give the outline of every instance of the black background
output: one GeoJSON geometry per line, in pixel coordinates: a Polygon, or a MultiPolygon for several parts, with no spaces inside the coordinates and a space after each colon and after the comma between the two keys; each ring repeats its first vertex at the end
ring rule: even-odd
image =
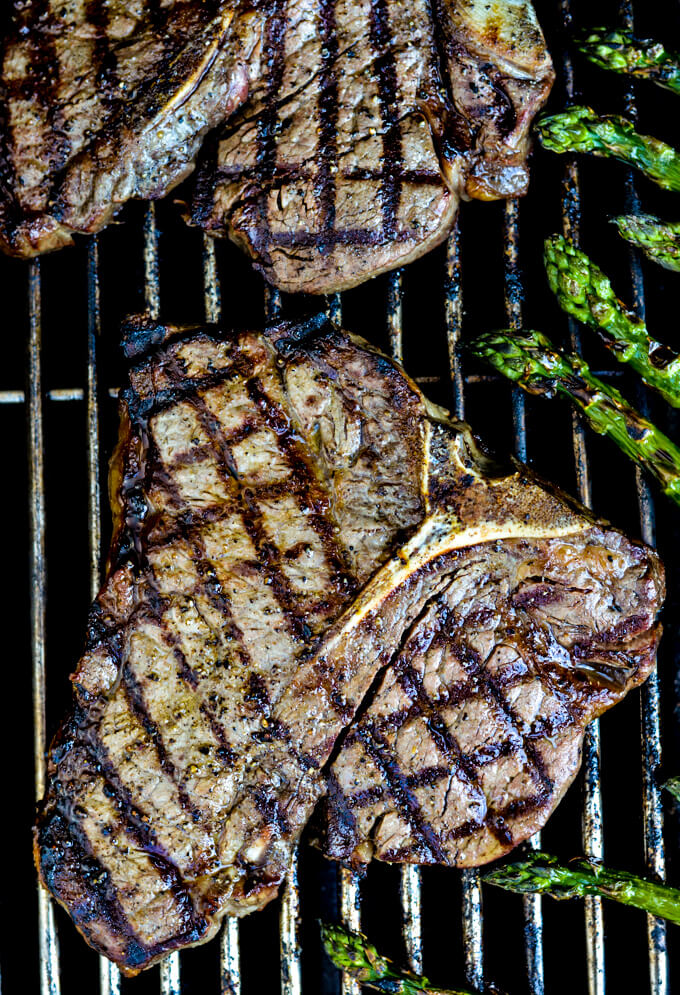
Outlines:
{"type": "MultiPolygon", "coordinates": [[[[5,993],[38,991],[37,903],[31,852],[33,785],[28,551],[29,545],[25,411],[18,403],[0,407],[5,472],[0,493],[6,568],[0,573],[5,637],[5,689],[0,732],[3,763],[2,851],[4,868],[0,965],[5,993]]],[[[89,595],[86,442],[87,428],[84,403],[45,401],[48,585],[48,733],[51,737],[69,700],[68,676],[81,650],[89,595]]],[[[124,377],[117,330],[121,316],[143,308],[142,205],[130,205],[100,238],[102,329],[99,351],[102,479],[117,433],[116,407],[106,391],[124,377]]],[[[606,860],[612,865],[644,873],[639,695],[636,691],[602,720],[602,758],[606,860]]],[[[86,386],[87,244],[81,239],[75,248],[42,260],[44,389],[86,386]]],[[[541,263],[541,239],[561,229],[561,184],[565,159],[537,149],[532,160],[532,186],[520,209],[520,253],[525,293],[524,322],[564,342],[567,326],[547,287],[541,263]]],[[[404,364],[412,376],[435,378],[423,388],[437,403],[452,405],[444,315],[445,248],[409,266],[404,275],[404,364]]],[[[463,206],[461,220],[464,338],[506,324],[503,294],[503,204],[469,204],[463,206]]],[[[616,163],[581,159],[584,247],[610,275],[620,296],[632,303],[630,256],[608,219],[625,209],[626,169],[616,163]]],[[[175,203],[182,190],[159,205],[162,317],[178,323],[203,319],[202,235],[183,226],[175,203]]],[[[659,780],[679,772],[675,681],[680,581],[676,552],[680,511],[655,492],[658,544],[668,571],[669,590],[660,663],[664,760],[659,780]]],[[[425,972],[441,985],[464,982],[459,873],[451,870],[423,870],[425,972]]],[[[338,977],[321,956],[316,919],[337,916],[336,869],[302,844],[303,984],[309,993],[337,993],[338,977]]],[[[521,898],[488,889],[484,891],[486,973],[512,995],[527,991],[521,898]]],[[[587,992],[582,904],[545,902],[546,992],[587,992]]],[[[528,459],[537,472],[575,493],[570,410],[562,402],[528,398],[528,459]]],[[[640,533],[634,469],[610,442],[587,433],[595,511],[636,536],[640,533]]],[[[609,991],[649,991],[645,916],[610,904],[604,910],[609,991]]],[[[3,362],[0,366],[0,390],[24,387],[28,328],[26,263],[1,259],[3,362]]],[[[388,953],[403,960],[397,868],[374,865],[362,885],[362,927],[388,953]]],[[[241,924],[244,995],[278,991],[278,902],[241,924]]],[[[217,248],[226,325],[260,327],[263,319],[263,283],[236,248],[223,242],[217,248]]],[[[466,387],[466,417],[486,443],[501,454],[514,446],[510,387],[505,382],[476,381],[466,387]]],[[[657,337],[679,348],[680,277],[643,261],[648,324],[657,337]]],[[[388,277],[381,277],[343,295],[344,325],[387,349],[385,311],[388,277]]],[[[58,912],[64,992],[97,991],[98,958],[80,939],[64,914],[58,912]]],[[[649,84],[638,85],[639,128],[680,147],[680,99],[649,84]]],[[[567,858],[579,853],[582,794],[578,780],[544,831],[543,846],[567,858]]],[[[574,55],[579,97],[603,112],[623,112],[626,81],[596,69],[574,55]]],[[[557,0],[534,0],[559,72],[549,107],[555,111],[566,103],[561,58],[572,33],[557,0]]],[[[181,954],[183,991],[195,995],[218,992],[219,950],[215,943],[181,954]]],[[[635,3],[637,33],[657,36],[680,49],[680,4],[648,1],[635,3]]],[[[619,23],[618,2],[574,1],[574,27],[619,23]]],[[[662,192],[641,178],[637,184],[644,208],[671,219],[680,218],[680,195],[662,192]]],[[[679,881],[677,815],[666,798],[666,832],[670,881],[679,881]]],[[[652,416],[678,440],[678,414],[651,398],[652,416]]],[[[586,333],[585,354],[597,370],[612,370],[612,359],[586,333]]],[[[124,994],[158,991],[158,969],[122,985],[124,994]]],[[[287,298],[283,314],[292,317],[317,311],[323,300],[287,298]]],[[[680,972],[675,926],[670,928],[672,979],[680,972]]],[[[634,381],[618,370],[616,384],[631,395],[634,381]]],[[[489,373],[463,355],[467,376],[489,373]]],[[[108,538],[109,514],[103,495],[104,543],[108,538]]]]}

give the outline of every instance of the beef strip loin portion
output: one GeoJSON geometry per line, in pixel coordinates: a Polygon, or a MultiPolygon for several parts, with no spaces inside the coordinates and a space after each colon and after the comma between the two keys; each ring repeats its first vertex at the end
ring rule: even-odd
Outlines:
{"type": "MultiPolygon", "coordinates": [[[[620,605],[615,657],[596,641],[603,614],[585,610],[577,639],[584,649],[590,635],[597,649],[583,655],[601,710],[616,699],[601,694],[602,672],[621,677],[620,692],[648,673],[659,632],[655,619],[664,592],[661,570],[654,552],[595,521],[516,465],[501,469],[480,455],[468,431],[425,400],[399,367],[364,343],[317,320],[297,329],[287,326],[225,338],[205,330],[178,334],[143,322],[130,330],[128,352],[156,346],[136,363],[122,398],[121,438],[112,462],[111,491],[115,528],[106,581],[91,611],[87,647],[73,676],[74,708],[53,743],[36,830],[36,859],[42,881],[69,912],[87,941],[133,975],[171,950],[210,939],[225,914],[244,915],[270,901],[285,878],[293,849],[325,786],[324,771],[339,735],[349,725],[380,672],[401,674],[404,657],[451,597],[452,614],[461,573],[487,561],[487,585],[478,598],[502,605],[508,581],[560,546],[575,550],[570,582],[577,586],[577,562],[587,553],[584,575],[600,557],[600,574],[620,605]]],[[[545,650],[545,671],[577,701],[587,692],[557,640],[545,650]]],[[[497,780],[495,808],[517,779],[497,780]]],[[[550,602],[540,594],[548,580],[536,581],[536,608],[550,602]]],[[[458,790],[458,767],[452,763],[452,787],[458,790]]]]}
{"type": "Polygon", "coordinates": [[[212,235],[229,235],[248,252],[265,277],[282,290],[329,294],[417,258],[442,241],[452,229],[461,196],[488,199],[515,196],[526,191],[530,123],[547,97],[553,78],[552,66],[531,4],[526,0],[490,4],[482,0],[320,0],[277,0],[267,27],[263,78],[252,81],[249,104],[203,149],[190,218],[212,235]]]}
{"type": "Polygon", "coordinates": [[[129,198],[159,198],[190,173],[203,137],[246,99],[248,86],[247,65],[257,66],[263,14],[243,11],[237,0],[176,0],[162,4],[145,0],[133,4],[98,0],[34,0],[33,4],[14,0],[7,14],[0,55],[0,247],[11,255],[30,256],[70,244],[74,232],[95,232],[105,225],[129,198]]]}

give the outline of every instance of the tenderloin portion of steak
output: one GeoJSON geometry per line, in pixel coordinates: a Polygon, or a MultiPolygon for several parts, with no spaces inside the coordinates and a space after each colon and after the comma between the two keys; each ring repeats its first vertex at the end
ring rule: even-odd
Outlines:
{"type": "MultiPolygon", "coordinates": [[[[659,630],[655,620],[664,590],[655,553],[598,523],[516,465],[500,470],[479,453],[467,429],[427,402],[398,366],[365,344],[318,321],[223,338],[207,331],[181,334],[142,323],[130,331],[128,351],[157,347],[134,367],[122,401],[122,429],[110,476],[115,529],[107,580],[91,612],[87,648],[73,676],[75,705],[50,750],[47,791],[36,827],[36,859],[42,880],[69,912],[87,940],[132,975],[173,949],[209,939],[225,914],[244,915],[274,898],[289,866],[291,853],[325,786],[324,766],[382,669],[397,688],[416,650],[449,610],[471,642],[458,680],[452,666],[441,674],[454,708],[456,688],[467,679],[498,688],[498,701],[481,689],[490,727],[509,711],[533,661],[569,713],[574,742],[588,714],[603,709],[650,670],[659,630]],[[519,622],[515,658],[505,648],[484,678],[474,633],[492,632],[494,607],[509,620],[511,607],[520,614],[565,613],[565,624],[534,658],[524,653],[519,622]],[[565,582],[584,606],[570,615],[563,602],[565,582]]],[[[498,770],[493,805],[499,815],[530,773],[498,770]]],[[[557,751],[563,747],[561,719],[546,692],[529,721],[553,723],[557,751]]],[[[505,751],[552,778],[552,758],[525,739],[524,753],[505,751]]],[[[363,840],[348,818],[344,853],[334,819],[334,855],[350,858],[363,840]]],[[[445,760],[452,771],[448,797],[467,798],[454,745],[445,760]]],[[[407,762],[399,758],[386,764],[384,789],[391,792],[407,762]]],[[[331,782],[333,802],[349,808],[336,764],[331,782]]],[[[383,701],[382,689],[356,727],[361,736],[371,709],[383,701]]],[[[507,719],[506,739],[512,739],[519,719],[507,719]]],[[[486,828],[480,805],[468,815],[486,828]]],[[[365,789],[376,789],[369,766],[365,789]]],[[[487,741],[479,724],[480,755],[487,741]]],[[[562,751],[573,765],[574,747],[562,751]]]]}
{"type": "Polygon", "coordinates": [[[276,0],[267,27],[263,78],[253,83],[251,101],[202,153],[190,218],[212,235],[229,235],[249,253],[265,277],[282,290],[326,293],[351,287],[376,274],[413,260],[441,242],[451,230],[461,197],[492,199],[517,195],[526,191],[530,122],[547,97],[553,78],[552,66],[531,4],[526,0],[490,4],[485,0],[348,0],[276,0]]]}
{"type": "Polygon", "coordinates": [[[608,529],[593,529],[573,536],[515,540],[457,553],[451,560],[448,586],[430,602],[390,665],[368,710],[346,735],[341,752],[329,773],[322,846],[325,854],[359,868],[372,860],[471,867],[499,858],[543,826],[580,768],[584,727],[647,678],[654,665],[657,635],[649,625],[660,583],[646,553],[608,529]]]}
{"type": "Polygon", "coordinates": [[[262,16],[251,12],[234,16],[241,5],[235,0],[176,0],[162,4],[149,0],[129,4],[118,1],[37,0],[29,4],[14,0],[5,16],[0,72],[0,247],[11,255],[30,256],[70,244],[73,232],[93,232],[103,227],[129,198],[159,198],[189,174],[204,135],[246,99],[248,86],[247,63],[257,64],[262,16]]]}

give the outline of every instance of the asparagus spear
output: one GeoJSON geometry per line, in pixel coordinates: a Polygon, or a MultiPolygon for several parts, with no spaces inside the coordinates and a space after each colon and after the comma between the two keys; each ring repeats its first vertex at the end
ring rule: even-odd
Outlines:
{"type": "Polygon", "coordinates": [[[545,147],[558,153],[575,152],[592,153],[597,156],[612,157],[636,168],[664,189],[680,190],[680,154],[670,146],[655,138],[637,133],[630,121],[617,115],[599,116],[590,108],[583,106],[574,106],[560,113],[539,119],[536,129],[541,142],[545,147]]]}
{"type": "Polygon", "coordinates": [[[587,255],[561,236],[554,236],[546,240],[544,248],[544,260],[550,286],[563,310],[573,317],[598,331],[604,342],[620,362],[625,362],[638,372],[644,381],[660,392],[667,402],[676,407],[680,407],[680,355],[649,336],[645,324],[616,297],[609,280],[587,255]]]}
{"type": "Polygon", "coordinates": [[[596,28],[577,39],[578,48],[594,63],[602,68],[644,79],[648,79],[676,93],[680,93],[680,55],[666,49],[662,43],[649,39],[637,39],[630,31],[623,29],[608,30],[604,28],[596,28]]]}
{"type": "MultiPolygon", "coordinates": [[[[372,989],[392,995],[416,995],[421,992],[430,995],[474,995],[470,991],[461,989],[445,990],[432,987],[428,979],[398,968],[387,958],[382,956],[363,934],[350,931],[341,926],[321,923],[321,929],[323,944],[328,955],[336,967],[348,973],[363,985],[372,989]]],[[[496,988],[490,987],[486,991],[500,994],[496,988]]]]}
{"type": "Polygon", "coordinates": [[[586,362],[575,354],[564,355],[557,352],[549,339],[539,332],[506,330],[481,336],[470,345],[471,351],[529,392],[551,396],[558,392],[568,397],[584,414],[596,432],[610,436],[629,457],[657,478],[667,496],[680,506],[680,448],[630,406],[617,390],[594,376],[586,362]]]}
{"type": "Polygon", "coordinates": [[[641,214],[639,215],[623,215],[613,219],[622,237],[641,249],[652,260],[669,270],[680,271],[680,223],[664,222],[651,215],[641,214]]]}
{"type": "Polygon", "coordinates": [[[567,866],[561,865],[555,856],[533,851],[528,854],[526,860],[501,867],[486,874],[484,879],[489,883],[514,892],[547,894],[558,899],[598,895],[642,910],[680,925],[680,890],[622,871],[612,870],[584,859],[572,862],[567,866]]]}

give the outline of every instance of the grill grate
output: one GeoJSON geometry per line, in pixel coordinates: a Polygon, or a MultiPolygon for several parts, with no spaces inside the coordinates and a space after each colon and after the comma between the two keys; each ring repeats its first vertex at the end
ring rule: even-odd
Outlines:
{"type": "MultiPolygon", "coordinates": [[[[44,389],[42,360],[42,262],[27,264],[28,337],[26,390],[10,389],[0,392],[2,405],[25,404],[28,427],[30,562],[30,634],[32,657],[35,782],[36,797],[42,796],[44,785],[43,763],[47,739],[46,696],[47,597],[45,422],[58,402],[84,403],[87,425],[87,502],[89,537],[89,592],[93,598],[99,588],[103,531],[100,465],[100,415],[104,398],[117,396],[116,388],[103,380],[98,366],[102,327],[100,250],[106,235],[92,238],[87,245],[87,368],[85,388],[44,389]]],[[[661,764],[659,678],[655,673],[640,691],[644,856],[648,871],[664,879],[663,813],[656,774],[661,764]]],[[[458,224],[448,240],[444,257],[443,306],[448,364],[448,401],[455,416],[464,418],[467,387],[501,391],[496,378],[476,373],[464,375],[458,348],[465,318],[463,302],[462,237],[458,224]]],[[[301,897],[306,897],[297,854],[279,905],[280,988],[282,995],[301,995],[303,988],[301,897]]],[[[584,744],[582,834],[582,850],[597,859],[605,854],[600,733],[598,722],[591,724],[584,744]]],[[[478,871],[461,872],[463,965],[468,984],[481,989],[486,975],[481,886],[478,871]]],[[[419,867],[403,867],[398,872],[404,954],[414,971],[423,969],[423,939],[426,932],[427,882],[419,867]]],[[[509,203],[503,207],[505,323],[520,328],[523,318],[523,291],[520,255],[521,204],[509,203]]],[[[60,956],[54,907],[43,890],[37,892],[40,988],[42,995],[61,995],[60,956]]],[[[522,898],[527,990],[533,995],[544,995],[545,981],[543,904],[539,896],[522,898]]],[[[592,897],[584,903],[588,995],[605,995],[605,935],[602,902],[592,897]]],[[[215,988],[200,987],[205,994],[240,995],[248,989],[241,976],[238,922],[228,920],[219,940],[219,975],[215,988]]],[[[161,315],[159,235],[154,205],[147,207],[143,223],[144,304],[153,316],[161,315]]],[[[405,275],[399,270],[384,278],[386,309],[375,318],[385,323],[390,350],[397,359],[403,359],[406,312],[404,304],[405,275]]],[[[223,315],[218,259],[224,249],[205,237],[202,246],[202,276],[205,319],[217,323],[223,315]]],[[[578,242],[581,234],[581,195],[579,166],[567,159],[562,178],[561,215],[563,232],[578,242]]],[[[648,917],[649,985],[652,995],[667,995],[669,984],[665,925],[648,917]]],[[[361,926],[363,884],[352,871],[337,868],[337,914],[350,928],[361,926]]],[[[577,493],[583,504],[593,507],[593,486],[584,428],[574,415],[571,435],[577,493]]],[[[525,461],[528,455],[528,407],[522,392],[512,390],[512,429],[516,455],[525,461]]],[[[649,488],[638,472],[635,476],[640,535],[652,545],[655,540],[655,511],[649,488]]],[[[180,956],[172,955],[156,973],[161,995],[185,995],[180,956]]],[[[100,995],[120,995],[134,990],[103,957],[99,963],[100,995]]],[[[638,258],[630,252],[629,276],[636,309],[644,317],[645,301],[642,270],[638,258]]],[[[264,317],[270,321],[289,307],[278,292],[264,289],[264,317]]],[[[570,32],[576,0],[555,0],[553,18],[570,32]]],[[[568,100],[577,98],[573,67],[567,55],[560,68],[568,100]]],[[[359,985],[344,976],[339,990],[326,980],[322,992],[341,990],[343,995],[359,995],[359,985]]],[[[634,177],[624,178],[627,209],[635,209],[639,203],[634,177]]],[[[331,320],[340,323],[343,305],[338,294],[326,302],[331,320]]],[[[632,0],[618,3],[619,20],[632,27],[632,0]]],[[[625,113],[636,117],[634,87],[624,88],[625,113]]],[[[581,350],[580,330],[570,321],[567,334],[573,348],[581,350]]],[[[444,383],[444,376],[422,376],[425,387],[444,383]]],[[[603,5],[611,22],[617,13],[616,4],[603,5]]],[[[453,872],[437,871],[442,882],[451,882],[453,872]]],[[[304,990],[320,991],[318,979],[304,990]]],[[[224,309],[225,324],[231,324],[230,309],[224,309]]],[[[447,907],[453,929],[458,920],[447,907]]],[[[559,46],[549,36],[554,54],[559,46]]]]}

